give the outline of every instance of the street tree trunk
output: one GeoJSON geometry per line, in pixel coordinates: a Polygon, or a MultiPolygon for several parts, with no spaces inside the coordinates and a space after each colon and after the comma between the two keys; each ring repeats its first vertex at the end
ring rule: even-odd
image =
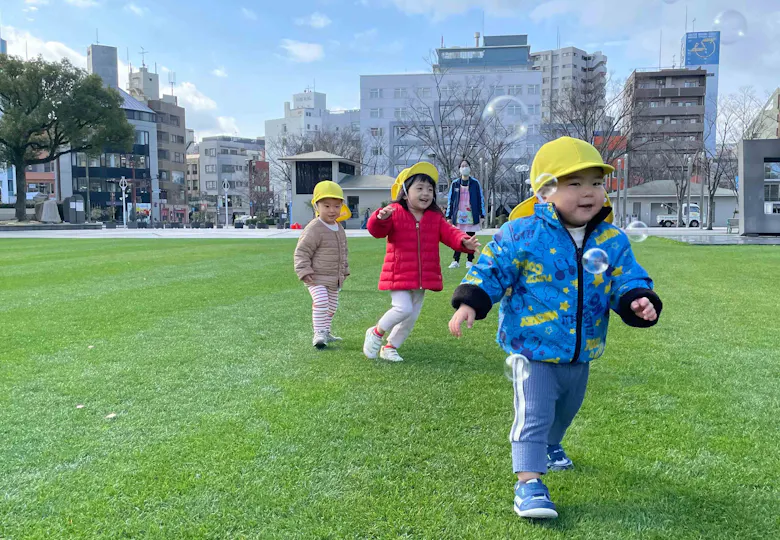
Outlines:
{"type": "Polygon", "coordinates": [[[26,170],[24,161],[14,163],[16,179],[16,193],[15,216],[18,221],[26,221],[26,170]]]}
{"type": "Polygon", "coordinates": [[[709,194],[708,197],[707,220],[707,230],[713,230],[714,219],[715,211],[715,199],[714,194],[709,194]]]}

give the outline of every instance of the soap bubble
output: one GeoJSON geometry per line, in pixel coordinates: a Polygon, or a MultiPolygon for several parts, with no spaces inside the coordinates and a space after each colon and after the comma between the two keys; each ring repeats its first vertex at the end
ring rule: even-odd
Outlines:
{"type": "Polygon", "coordinates": [[[514,354],[506,358],[504,369],[504,374],[507,379],[513,383],[518,380],[524,381],[529,377],[530,373],[528,368],[529,366],[529,361],[525,356],[518,354],[514,354]]]}
{"type": "Polygon", "coordinates": [[[527,108],[517,97],[509,95],[502,95],[494,98],[488,102],[482,113],[482,120],[486,128],[494,133],[495,135],[503,137],[506,142],[514,142],[524,137],[527,133],[527,128],[525,124],[525,120],[527,112],[527,108]]]}
{"type": "Polygon", "coordinates": [[[543,173],[535,180],[535,185],[538,186],[537,192],[537,196],[542,199],[546,199],[556,193],[558,188],[558,180],[554,175],[547,173],[543,173]]]}
{"type": "Polygon", "coordinates": [[[628,237],[631,242],[639,243],[645,241],[648,237],[649,231],[648,227],[644,222],[638,221],[634,221],[627,226],[624,230],[628,237]]]}
{"type": "Polygon", "coordinates": [[[582,260],[584,270],[592,274],[602,274],[609,268],[609,261],[607,253],[601,249],[597,248],[591,248],[584,253],[582,260]]]}
{"type": "Polygon", "coordinates": [[[670,5],[674,4],[678,2],[678,0],[663,0],[664,3],[670,5]]]}
{"type": "Polygon", "coordinates": [[[529,172],[530,168],[526,165],[522,164],[517,164],[514,168],[517,173],[525,173],[529,172]]]}
{"type": "Polygon", "coordinates": [[[734,10],[726,10],[717,15],[713,22],[714,30],[720,31],[721,43],[727,45],[735,43],[742,39],[747,33],[747,20],[743,14],[734,10]]]}

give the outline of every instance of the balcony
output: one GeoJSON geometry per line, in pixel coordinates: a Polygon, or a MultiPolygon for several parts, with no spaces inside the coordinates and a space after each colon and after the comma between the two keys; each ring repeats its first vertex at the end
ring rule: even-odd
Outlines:
{"type": "Polygon", "coordinates": [[[668,116],[672,117],[683,116],[696,116],[703,117],[704,113],[704,107],[702,106],[681,107],[677,106],[664,106],[660,107],[647,107],[642,109],[639,114],[643,117],[663,117],[668,116]]]}

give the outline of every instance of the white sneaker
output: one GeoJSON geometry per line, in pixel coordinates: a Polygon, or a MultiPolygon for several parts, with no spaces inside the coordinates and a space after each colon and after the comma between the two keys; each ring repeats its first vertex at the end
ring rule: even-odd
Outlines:
{"type": "Polygon", "coordinates": [[[448,268],[451,269],[455,269],[460,268],[460,265],[458,261],[453,261],[449,266],[448,268]]]}
{"type": "Polygon", "coordinates": [[[370,359],[375,359],[380,351],[382,344],[382,338],[376,334],[374,326],[366,330],[363,348],[363,352],[366,357],[370,359]]]}
{"type": "Polygon", "coordinates": [[[393,347],[385,346],[381,348],[379,355],[381,359],[392,362],[402,362],[403,358],[399,355],[398,351],[393,347]]]}
{"type": "Polygon", "coordinates": [[[473,262],[467,262],[466,267],[467,269],[471,269],[474,265],[473,262]]]}
{"type": "Polygon", "coordinates": [[[327,342],[329,343],[340,342],[344,340],[340,337],[336,336],[329,332],[327,334],[327,342]]]}
{"type": "Polygon", "coordinates": [[[313,346],[317,348],[317,349],[321,349],[325,348],[328,342],[328,331],[315,331],[313,339],[313,346]]]}

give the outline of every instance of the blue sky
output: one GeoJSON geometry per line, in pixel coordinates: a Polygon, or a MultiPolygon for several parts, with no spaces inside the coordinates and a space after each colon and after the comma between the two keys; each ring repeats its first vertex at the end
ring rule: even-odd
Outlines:
{"type": "Polygon", "coordinates": [[[738,9],[748,21],[745,37],[723,49],[721,57],[721,94],[750,84],[762,95],[780,85],[780,50],[773,38],[780,27],[780,3],[776,0],[751,0],[746,8],[732,0],[550,0],[298,0],[294,2],[231,0],[224,1],[78,0],[3,0],[3,37],[8,40],[11,54],[43,55],[51,60],[67,57],[85,67],[86,46],[94,42],[97,28],[101,43],[118,46],[123,69],[129,48],[131,64],[139,66],[141,46],[150,51],[145,60],[149,66],[157,65],[162,83],[168,81],[167,69],[176,72],[176,93],[187,108],[188,125],[204,135],[222,132],[251,136],[264,134],[264,120],[283,116],[283,102],[310,85],[327,94],[330,108],[355,108],[359,106],[359,75],[425,70],[425,57],[444,40],[446,45],[472,45],[474,32],[483,30],[488,34],[527,33],[533,50],[554,49],[559,31],[561,44],[602,51],[609,57],[608,66],[616,78],[625,78],[633,68],[658,65],[659,39],[663,31],[663,65],[671,65],[685,27],[685,10],[687,5],[689,28],[696,17],[696,30],[711,30],[716,15],[726,9],[738,9]]]}

